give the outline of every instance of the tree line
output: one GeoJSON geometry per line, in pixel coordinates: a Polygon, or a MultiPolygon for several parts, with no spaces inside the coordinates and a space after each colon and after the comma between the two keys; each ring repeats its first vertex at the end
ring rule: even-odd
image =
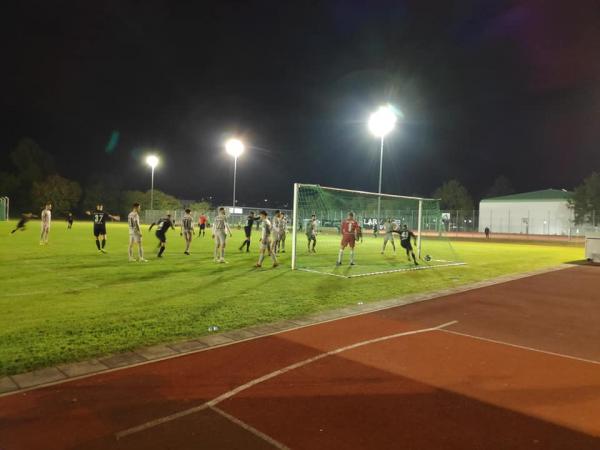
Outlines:
{"type": "MultiPolygon", "coordinates": [[[[148,208],[150,204],[150,191],[122,190],[119,182],[109,176],[91,180],[83,187],[76,181],[68,179],[57,172],[52,156],[43,150],[36,142],[29,138],[20,139],[16,146],[8,155],[2,166],[11,168],[11,171],[0,171],[0,194],[10,196],[12,209],[24,212],[40,210],[47,201],[51,202],[57,215],[65,215],[70,212],[76,215],[84,211],[94,209],[97,204],[102,203],[107,211],[126,215],[134,202],[139,202],[148,208]]],[[[154,189],[154,209],[173,210],[182,208],[182,203],[176,197],[154,189]]],[[[208,202],[197,202],[187,206],[196,211],[206,211],[212,207],[208,202]]]]}

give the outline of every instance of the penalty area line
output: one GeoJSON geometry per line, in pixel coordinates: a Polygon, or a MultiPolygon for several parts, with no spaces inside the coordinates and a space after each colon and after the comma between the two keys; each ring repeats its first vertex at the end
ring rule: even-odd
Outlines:
{"type": "Polygon", "coordinates": [[[454,320],[433,327],[397,333],[352,344],[319,354],[315,356],[284,367],[252,380],[220,395],[209,401],[199,405],[162,417],[147,422],[121,431],[115,434],[117,440],[122,439],[130,435],[135,434],[204,410],[208,408],[214,408],[220,403],[254,386],[284,374],[291,371],[305,366],[322,359],[364,346],[397,338],[412,335],[441,330],[459,322],[454,320]]]}

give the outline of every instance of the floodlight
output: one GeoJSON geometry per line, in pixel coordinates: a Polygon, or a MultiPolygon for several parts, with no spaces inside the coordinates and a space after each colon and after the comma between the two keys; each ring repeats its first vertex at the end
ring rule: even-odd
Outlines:
{"type": "Polygon", "coordinates": [[[150,155],[146,157],[146,163],[153,169],[157,166],[159,162],[159,158],[155,155],[150,155]]]}
{"type": "Polygon", "coordinates": [[[383,138],[394,128],[397,120],[397,117],[393,109],[390,105],[380,106],[377,111],[371,114],[368,124],[370,130],[376,137],[383,138]]]}
{"type": "Polygon", "coordinates": [[[235,158],[237,158],[243,153],[245,148],[243,143],[240,140],[236,139],[230,139],[226,142],[225,146],[227,153],[235,158]]]}

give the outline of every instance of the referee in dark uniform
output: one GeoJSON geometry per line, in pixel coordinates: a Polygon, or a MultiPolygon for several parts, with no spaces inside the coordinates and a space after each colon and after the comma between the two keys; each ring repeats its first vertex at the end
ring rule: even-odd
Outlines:
{"type": "Polygon", "coordinates": [[[86,210],[86,214],[93,217],[93,232],[95,239],[96,244],[98,251],[102,253],[106,253],[105,249],[107,232],[106,231],[106,222],[109,218],[118,221],[120,216],[115,216],[111,215],[103,210],[103,204],[97,204],[95,210],[91,212],[86,210]]]}
{"type": "Polygon", "coordinates": [[[259,217],[255,216],[255,214],[252,210],[247,218],[247,222],[244,228],[245,235],[245,239],[241,246],[240,246],[239,250],[242,251],[245,246],[246,248],[246,252],[249,252],[252,228],[255,222],[259,222],[259,217]]]}

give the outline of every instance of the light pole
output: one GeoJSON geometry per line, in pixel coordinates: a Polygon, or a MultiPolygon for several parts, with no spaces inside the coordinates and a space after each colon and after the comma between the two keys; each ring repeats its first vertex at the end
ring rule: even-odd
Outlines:
{"type": "Polygon", "coordinates": [[[159,158],[155,155],[150,155],[146,157],[146,162],[151,168],[151,202],[150,209],[153,210],[153,200],[154,180],[154,170],[156,166],[157,166],[159,162],[159,158]]]}
{"type": "Polygon", "coordinates": [[[236,187],[237,165],[237,160],[240,155],[244,152],[245,147],[243,143],[237,139],[230,139],[225,143],[226,152],[230,155],[234,157],[234,165],[233,188],[233,198],[232,207],[235,211],[236,199],[236,187]]]}
{"type": "MultiPolygon", "coordinates": [[[[382,186],[382,167],[384,143],[385,136],[394,129],[397,118],[396,114],[390,105],[386,105],[378,108],[379,109],[370,115],[368,126],[372,134],[380,139],[380,155],[379,178],[378,193],[381,194],[382,186]]],[[[379,195],[378,199],[377,214],[377,232],[378,230],[381,218],[381,196],[379,195]]]]}

